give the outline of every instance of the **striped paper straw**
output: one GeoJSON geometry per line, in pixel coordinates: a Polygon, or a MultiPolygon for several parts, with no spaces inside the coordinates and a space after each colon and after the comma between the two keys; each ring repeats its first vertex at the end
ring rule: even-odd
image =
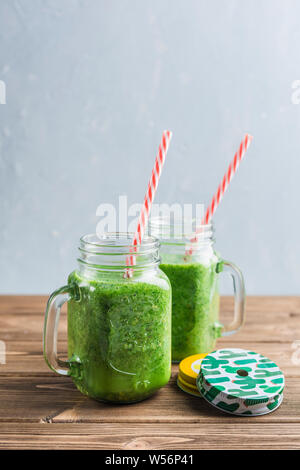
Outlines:
{"type": "MultiPolygon", "coordinates": [[[[152,205],[158,185],[168,149],[173,133],[167,130],[163,132],[163,133],[154,165],[148,185],[139,217],[136,231],[133,238],[131,252],[138,252],[138,246],[141,245],[149,217],[152,205]]],[[[126,260],[126,266],[134,266],[136,261],[135,259],[135,255],[129,255],[126,260]]],[[[133,271],[127,268],[125,272],[125,277],[131,277],[133,271]]]]}
{"type": "MultiPolygon", "coordinates": [[[[227,170],[223,177],[222,181],[218,187],[216,192],[213,196],[210,204],[207,209],[204,217],[201,222],[201,226],[200,227],[196,229],[196,234],[191,240],[191,242],[195,242],[199,239],[196,235],[200,233],[203,229],[202,225],[206,225],[210,222],[230,183],[239,166],[239,165],[245,154],[253,138],[250,134],[246,134],[232,160],[229,165],[227,170]]],[[[192,249],[190,249],[188,254],[191,254],[192,249]]]]}

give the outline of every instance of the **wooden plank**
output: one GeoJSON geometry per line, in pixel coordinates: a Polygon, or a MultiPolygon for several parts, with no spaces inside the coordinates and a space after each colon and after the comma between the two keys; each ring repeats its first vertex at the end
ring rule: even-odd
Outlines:
{"type": "MultiPolygon", "coordinates": [[[[132,422],[149,423],[183,423],[205,423],[232,422],[233,417],[213,408],[202,399],[184,393],[176,385],[176,373],[174,372],[171,380],[167,386],[163,388],[150,398],[142,402],[126,406],[101,403],[84,396],[77,390],[69,378],[49,377],[31,377],[24,378],[2,377],[0,381],[0,422],[43,422],[64,423],[68,422],[103,423],[107,422],[118,423],[132,422]]],[[[235,421],[267,423],[276,422],[280,423],[289,422],[300,422],[300,378],[288,378],[282,405],[272,413],[259,417],[236,417],[235,421]]]]}
{"type": "Polygon", "coordinates": [[[259,423],[238,421],[234,419],[234,423],[205,424],[205,426],[198,426],[194,424],[186,424],[178,426],[178,424],[121,424],[79,424],[0,424],[0,449],[89,449],[122,450],[162,450],[175,449],[186,450],[209,449],[213,450],[220,449],[300,449],[300,423],[276,425],[271,423],[263,426],[259,423]]]}
{"type": "MultiPolygon", "coordinates": [[[[179,390],[176,384],[177,365],[173,367],[172,381],[154,396],[143,402],[128,406],[108,405],[96,402],[79,393],[69,378],[58,377],[47,368],[42,356],[42,333],[44,313],[47,297],[33,296],[0,296],[0,340],[6,340],[7,363],[0,366],[0,448],[35,448],[64,449],[71,448],[128,449],[176,449],[255,448],[264,449],[273,448],[300,449],[300,366],[294,365],[291,358],[293,351],[292,342],[300,339],[300,297],[249,297],[247,303],[247,320],[243,329],[235,336],[224,338],[218,342],[218,347],[228,346],[241,347],[260,352],[272,358],[283,370],[287,379],[283,403],[277,411],[261,417],[233,417],[212,408],[201,399],[192,397],[179,390]]],[[[60,328],[59,351],[66,352],[66,317],[64,312],[60,328]]],[[[222,301],[221,318],[230,318],[232,307],[232,298],[226,296],[222,301]]]]}
{"type": "MultiPolygon", "coordinates": [[[[0,364],[0,376],[45,376],[56,377],[54,373],[49,369],[44,360],[42,350],[42,341],[8,341],[6,347],[6,364],[0,364]]],[[[239,346],[245,349],[259,352],[275,361],[282,369],[286,377],[300,377],[300,365],[293,364],[292,355],[295,351],[292,347],[292,343],[279,343],[242,342],[234,343],[235,348],[239,346]]],[[[67,357],[67,341],[59,341],[58,346],[58,350],[61,357],[67,357]]],[[[217,343],[219,348],[223,347],[227,347],[231,345],[231,337],[227,337],[222,339],[217,343]]]]}
{"type": "MultiPolygon", "coordinates": [[[[300,340],[300,297],[249,297],[247,301],[247,307],[246,322],[244,326],[237,334],[230,337],[230,343],[234,344],[244,342],[271,342],[276,343],[287,342],[291,343],[296,340],[300,340]]],[[[15,297],[0,296],[0,340],[9,341],[41,341],[43,325],[45,302],[45,297],[15,297]],[[30,307],[32,301],[33,308],[30,307]]],[[[231,310],[232,298],[227,297],[222,298],[221,315],[221,319],[231,317],[231,310]]],[[[66,339],[67,326],[65,313],[63,313],[60,324],[60,339],[66,339]]]]}
{"type": "MultiPolygon", "coordinates": [[[[246,304],[247,311],[250,313],[261,311],[268,313],[280,313],[284,312],[300,314],[300,296],[248,296],[246,304]]],[[[6,313],[9,314],[17,314],[24,315],[29,313],[39,314],[44,313],[48,296],[34,295],[0,295],[0,314],[6,313]]],[[[232,296],[222,296],[221,301],[221,306],[224,311],[230,311],[233,305],[232,296]]]]}
{"type": "Polygon", "coordinates": [[[36,295],[0,295],[0,314],[20,314],[18,315],[35,314],[39,315],[45,311],[48,296],[36,295]]]}

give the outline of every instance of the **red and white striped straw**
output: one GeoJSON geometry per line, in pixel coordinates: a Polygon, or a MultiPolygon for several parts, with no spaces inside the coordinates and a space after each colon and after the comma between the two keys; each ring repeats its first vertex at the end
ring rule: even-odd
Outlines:
{"type": "MultiPolygon", "coordinates": [[[[253,137],[247,133],[244,138],[240,144],[239,148],[235,154],[233,159],[230,163],[226,172],[223,177],[221,182],[217,189],[216,193],[214,194],[210,204],[207,209],[204,217],[201,222],[201,226],[196,229],[196,235],[203,231],[203,225],[207,225],[210,222],[230,183],[239,166],[240,163],[249,147],[253,137]]],[[[198,241],[196,236],[190,241],[198,241]]]]}
{"type": "MultiPolygon", "coordinates": [[[[163,167],[169,146],[172,136],[172,132],[167,130],[163,132],[162,137],[156,157],[154,165],[148,185],[144,200],[139,217],[136,231],[133,238],[132,247],[132,251],[136,252],[138,245],[141,245],[149,217],[152,205],[156,192],[163,167]]],[[[135,255],[131,255],[127,257],[126,262],[127,266],[135,266],[135,255]]],[[[131,270],[126,269],[126,277],[131,277],[131,270]]]]}

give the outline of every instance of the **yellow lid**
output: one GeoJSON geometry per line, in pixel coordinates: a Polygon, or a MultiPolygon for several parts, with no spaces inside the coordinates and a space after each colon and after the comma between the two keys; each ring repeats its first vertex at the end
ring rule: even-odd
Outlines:
{"type": "Polygon", "coordinates": [[[179,379],[179,377],[178,376],[177,383],[178,387],[185,392],[191,395],[196,396],[201,398],[201,394],[200,393],[196,387],[195,388],[179,379]]]}
{"type": "Polygon", "coordinates": [[[184,381],[181,377],[178,376],[178,380],[183,386],[187,387],[192,390],[199,392],[199,391],[196,385],[189,384],[189,383],[184,381]]]}
{"type": "Polygon", "coordinates": [[[197,354],[188,357],[182,360],[179,365],[179,371],[178,378],[180,382],[188,384],[189,388],[191,386],[196,389],[197,389],[196,383],[196,379],[199,373],[201,364],[203,359],[207,354],[197,354]]]}

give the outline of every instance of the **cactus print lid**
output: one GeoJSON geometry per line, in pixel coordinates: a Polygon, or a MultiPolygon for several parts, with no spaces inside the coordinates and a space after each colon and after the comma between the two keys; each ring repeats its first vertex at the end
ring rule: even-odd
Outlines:
{"type": "Polygon", "coordinates": [[[258,353],[236,348],[231,349],[221,349],[208,354],[202,361],[201,368],[197,380],[197,386],[204,399],[214,406],[225,412],[243,416],[255,416],[267,414],[279,407],[283,399],[284,379],[283,373],[273,361],[258,353]]]}

